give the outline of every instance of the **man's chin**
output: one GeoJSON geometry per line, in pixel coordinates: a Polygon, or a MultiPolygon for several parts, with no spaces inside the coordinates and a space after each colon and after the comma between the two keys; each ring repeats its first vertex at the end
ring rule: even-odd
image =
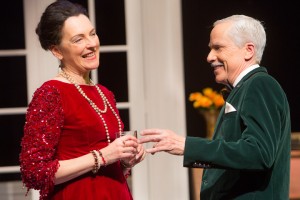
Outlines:
{"type": "Polygon", "coordinates": [[[216,77],[215,80],[215,82],[219,84],[223,84],[226,85],[227,83],[228,82],[224,79],[223,79],[216,77]]]}

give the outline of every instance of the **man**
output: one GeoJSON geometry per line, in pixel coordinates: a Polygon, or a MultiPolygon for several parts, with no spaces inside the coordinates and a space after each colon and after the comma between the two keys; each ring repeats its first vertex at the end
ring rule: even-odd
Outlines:
{"type": "Polygon", "coordinates": [[[289,199],[290,153],[290,136],[291,130],[289,104],[285,94],[278,82],[268,74],[266,68],[259,66],[266,43],[266,34],[263,26],[258,20],[242,15],[234,15],[215,22],[211,31],[209,44],[210,50],[207,60],[214,71],[216,82],[227,86],[231,91],[220,113],[215,129],[213,141],[204,138],[188,137],[184,138],[170,130],[156,129],[145,129],[141,133],[140,143],[155,142],[157,143],[146,151],[153,154],[157,152],[164,151],[174,155],[184,155],[184,167],[200,167],[205,168],[203,173],[200,196],[202,200],[234,199],[285,200],[289,199]]]}

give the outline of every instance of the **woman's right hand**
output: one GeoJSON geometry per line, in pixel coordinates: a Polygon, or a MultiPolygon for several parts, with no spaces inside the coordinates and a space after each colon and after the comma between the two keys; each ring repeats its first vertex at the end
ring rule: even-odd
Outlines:
{"type": "MultiPolygon", "coordinates": [[[[124,159],[130,159],[135,157],[137,153],[137,148],[139,144],[138,143],[137,138],[131,135],[127,135],[115,139],[115,140],[106,147],[102,149],[100,149],[105,160],[107,165],[111,164],[119,160],[124,159]]],[[[101,165],[105,165],[104,164],[101,160],[101,165]]]]}

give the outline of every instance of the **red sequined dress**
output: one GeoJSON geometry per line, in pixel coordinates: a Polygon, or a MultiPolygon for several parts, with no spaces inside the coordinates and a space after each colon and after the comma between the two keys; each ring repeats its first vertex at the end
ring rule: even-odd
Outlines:
{"type": "MultiPolygon", "coordinates": [[[[55,80],[50,80],[37,89],[29,105],[26,116],[26,122],[24,128],[24,135],[21,142],[20,165],[23,182],[27,188],[31,188],[40,190],[40,199],[65,200],[89,200],[93,199],[110,200],[131,200],[132,198],[126,179],[123,174],[120,162],[113,163],[105,167],[103,165],[95,176],[92,172],[87,173],[65,183],[54,185],[54,177],[59,165],[59,160],[65,160],[75,158],[86,154],[95,149],[100,149],[108,145],[105,129],[99,116],[82,95],[78,91],[73,84],[66,83],[55,80]]],[[[109,108],[106,113],[102,114],[108,127],[111,141],[115,140],[115,133],[119,131],[117,119],[109,108]]],[[[81,87],[89,98],[100,108],[104,107],[103,102],[95,86],[89,86],[81,85],[81,87]]],[[[113,93],[103,86],[98,85],[116,112],[117,112],[115,99],[113,93]]]]}

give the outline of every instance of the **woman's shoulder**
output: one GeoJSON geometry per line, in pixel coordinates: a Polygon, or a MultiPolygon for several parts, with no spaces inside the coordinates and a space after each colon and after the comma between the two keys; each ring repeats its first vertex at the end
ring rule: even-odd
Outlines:
{"type": "Polygon", "coordinates": [[[60,90],[51,82],[53,81],[45,81],[40,87],[36,89],[30,102],[27,111],[29,116],[36,111],[40,111],[40,110],[44,111],[41,113],[45,113],[54,112],[56,109],[59,113],[63,112],[61,110],[62,103],[60,90]]]}
{"type": "Polygon", "coordinates": [[[60,91],[72,84],[70,84],[59,80],[53,79],[46,81],[39,87],[38,87],[36,91],[42,90],[44,91],[48,91],[48,90],[52,91],[57,90],[55,91],[60,91]]]}
{"type": "Polygon", "coordinates": [[[50,99],[57,98],[59,95],[60,97],[60,88],[62,88],[58,85],[60,84],[59,81],[49,80],[45,82],[40,86],[36,89],[33,95],[32,101],[39,101],[43,99],[50,99]]]}

